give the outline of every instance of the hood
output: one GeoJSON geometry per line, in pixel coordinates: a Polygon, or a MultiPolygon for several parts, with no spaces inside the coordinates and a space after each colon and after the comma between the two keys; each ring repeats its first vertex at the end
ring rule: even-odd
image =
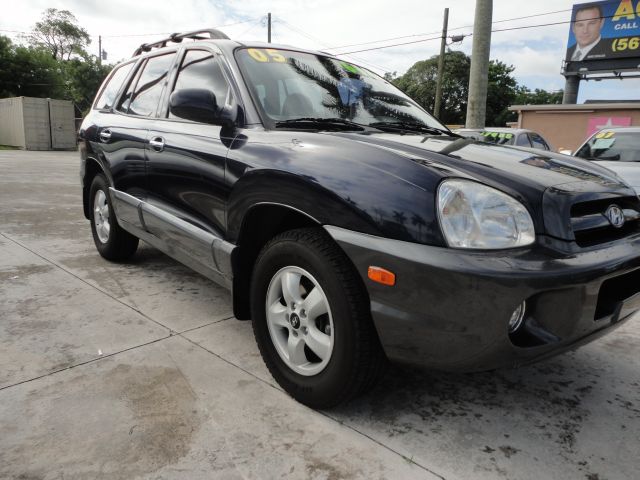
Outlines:
{"type": "MultiPolygon", "coordinates": [[[[378,133],[368,134],[338,133],[333,135],[349,138],[375,149],[383,150],[389,153],[387,163],[377,167],[395,176],[400,176],[408,182],[414,182],[420,185],[424,172],[429,171],[432,178],[459,177],[473,179],[505,192],[518,200],[526,206],[531,214],[537,231],[561,239],[571,241],[575,239],[572,223],[575,205],[593,205],[598,209],[603,202],[626,199],[637,203],[637,194],[616,173],[592,162],[551,152],[477,142],[472,139],[443,136],[426,136],[411,134],[378,133]],[[396,164],[406,164],[411,161],[415,167],[396,169],[396,164]],[[398,157],[404,158],[406,162],[398,162],[398,157]]],[[[369,162],[361,157],[360,162],[369,162]]]]}
{"type": "Polygon", "coordinates": [[[417,163],[436,162],[484,182],[491,184],[500,184],[507,188],[515,181],[542,190],[549,187],[577,182],[581,183],[580,190],[589,189],[596,191],[623,189],[627,187],[622,179],[612,171],[594,163],[568,156],[539,150],[497,145],[474,141],[473,139],[442,136],[426,136],[411,134],[376,133],[367,135],[338,133],[334,135],[351,137],[355,140],[411,158],[417,163]]]}

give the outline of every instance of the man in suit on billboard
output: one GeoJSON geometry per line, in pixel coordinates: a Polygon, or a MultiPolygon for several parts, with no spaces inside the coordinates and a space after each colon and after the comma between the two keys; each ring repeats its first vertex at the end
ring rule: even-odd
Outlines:
{"type": "Polygon", "coordinates": [[[566,60],[569,62],[603,59],[607,56],[608,49],[607,48],[608,44],[602,39],[601,34],[605,19],[600,5],[596,4],[589,4],[580,7],[576,12],[574,21],[571,28],[576,39],[576,44],[567,50],[567,55],[566,60]]]}

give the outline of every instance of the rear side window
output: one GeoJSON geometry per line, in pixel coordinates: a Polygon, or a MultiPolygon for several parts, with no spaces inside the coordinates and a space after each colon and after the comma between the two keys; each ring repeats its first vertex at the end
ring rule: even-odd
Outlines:
{"type": "Polygon", "coordinates": [[[171,66],[176,54],[173,53],[149,58],[144,66],[142,71],[137,80],[132,82],[121,102],[120,110],[130,114],[144,116],[153,116],[156,112],[161,95],[166,84],[169,69],[171,66]]]}
{"type": "Polygon", "coordinates": [[[525,132],[525,134],[519,134],[516,141],[516,145],[519,146],[529,147],[530,148],[532,146],[528,136],[525,132]]]}
{"type": "Polygon", "coordinates": [[[546,150],[550,150],[549,146],[547,144],[544,140],[540,135],[534,133],[530,133],[529,135],[534,148],[542,149],[546,150]]]}
{"type": "Polygon", "coordinates": [[[94,109],[108,109],[112,107],[116,96],[126,78],[127,78],[135,62],[131,62],[115,69],[106,84],[99,96],[94,105],[94,109]]]}
{"type": "MultiPolygon", "coordinates": [[[[220,65],[211,52],[203,50],[189,50],[185,55],[176,80],[174,91],[185,89],[204,89],[212,91],[215,94],[218,106],[224,105],[226,99],[229,91],[229,84],[224,76],[220,65]]],[[[169,112],[169,118],[178,118],[173,115],[169,112]]]]}

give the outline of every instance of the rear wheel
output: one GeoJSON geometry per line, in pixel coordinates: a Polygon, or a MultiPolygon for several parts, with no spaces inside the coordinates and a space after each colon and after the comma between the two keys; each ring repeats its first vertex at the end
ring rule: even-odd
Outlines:
{"type": "Polygon", "coordinates": [[[254,334],[266,365],[277,382],[291,395],[299,401],[314,408],[328,408],[344,402],[372,387],[382,370],[384,358],[370,315],[368,297],[360,279],[346,256],[321,229],[301,229],[283,233],[269,242],[263,249],[254,268],[251,296],[254,334]]]}
{"type": "Polygon", "coordinates": [[[93,180],[90,190],[90,197],[91,207],[90,214],[91,226],[94,242],[100,255],[109,260],[123,260],[132,256],[135,252],[139,243],[139,239],[121,228],[118,224],[111,202],[108,189],[108,184],[105,177],[99,173],[93,180]]]}

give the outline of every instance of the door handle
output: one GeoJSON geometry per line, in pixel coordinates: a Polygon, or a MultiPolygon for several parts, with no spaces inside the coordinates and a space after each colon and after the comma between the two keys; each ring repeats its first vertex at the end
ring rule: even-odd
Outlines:
{"type": "Polygon", "coordinates": [[[163,151],[165,146],[165,142],[164,138],[160,137],[155,137],[149,140],[149,144],[153,150],[157,152],[161,152],[163,151]]]}
{"type": "Polygon", "coordinates": [[[99,137],[102,142],[107,143],[111,139],[112,133],[109,129],[105,129],[100,132],[99,137]]]}

